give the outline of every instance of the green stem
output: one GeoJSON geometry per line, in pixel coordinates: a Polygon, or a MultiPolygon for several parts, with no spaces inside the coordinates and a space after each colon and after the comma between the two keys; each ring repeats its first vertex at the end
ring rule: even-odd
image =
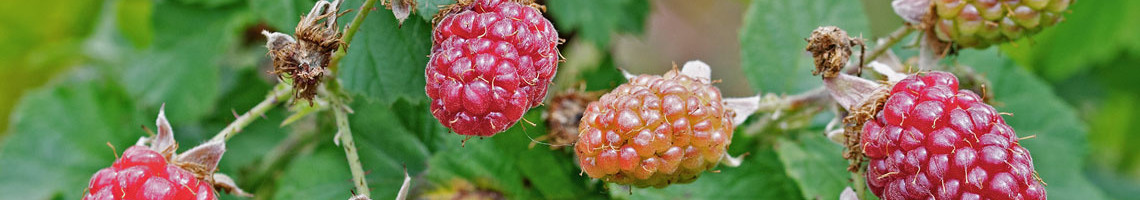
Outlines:
{"type": "Polygon", "coordinates": [[[342,36],[341,40],[343,44],[334,54],[330,60],[330,63],[328,67],[332,74],[337,74],[340,59],[345,55],[348,44],[350,44],[355,34],[363,22],[370,12],[377,0],[366,0],[360,8],[350,23],[342,36]]]}
{"type": "Polygon", "coordinates": [[[865,57],[862,64],[864,65],[868,64],[876,59],[887,51],[892,46],[900,41],[904,38],[911,33],[916,30],[907,25],[903,25],[895,30],[885,38],[883,38],[887,40],[885,42],[875,47],[868,56],[865,57]]]}
{"type": "Polygon", "coordinates": [[[358,194],[370,197],[370,191],[367,184],[363,168],[357,152],[359,151],[356,148],[349,124],[347,112],[338,101],[338,103],[334,103],[334,110],[338,131],[337,135],[341,144],[345,151],[347,160],[349,164],[353,180],[358,194]]]}
{"type": "Polygon", "coordinates": [[[266,98],[254,107],[245,113],[241,115],[220,132],[213,137],[210,141],[225,141],[237,134],[245,127],[257,119],[261,117],[278,103],[282,102],[288,99],[292,96],[291,87],[285,83],[280,83],[273,87],[275,88],[266,96],[266,98]]]}
{"type": "Polygon", "coordinates": [[[861,199],[866,199],[866,184],[865,186],[866,181],[864,179],[862,167],[859,168],[861,169],[856,172],[851,173],[852,175],[853,186],[852,187],[853,189],[856,193],[860,200],[861,199]]]}
{"type": "MultiPolygon", "coordinates": [[[[345,151],[347,160],[351,171],[352,177],[357,193],[366,197],[370,197],[370,192],[354,140],[349,123],[348,114],[350,108],[345,103],[348,97],[344,94],[343,89],[335,77],[325,83],[326,88],[329,92],[324,93],[330,99],[338,131],[336,138],[345,151]]],[[[334,54],[330,59],[330,63],[328,67],[333,77],[338,73],[340,59],[346,54],[347,47],[351,43],[354,36],[375,4],[377,0],[366,0],[359,9],[356,15],[350,23],[342,36],[341,40],[343,44],[334,54]]]]}

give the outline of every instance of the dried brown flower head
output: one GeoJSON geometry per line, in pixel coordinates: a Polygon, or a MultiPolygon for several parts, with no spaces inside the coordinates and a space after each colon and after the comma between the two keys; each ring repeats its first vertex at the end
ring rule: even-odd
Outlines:
{"type": "Polygon", "coordinates": [[[324,1],[318,2],[307,15],[302,17],[293,36],[277,32],[270,33],[266,31],[261,32],[268,38],[266,46],[269,50],[269,54],[273,60],[274,69],[272,73],[283,79],[288,78],[292,79],[294,98],[307,100],[311,101],[316,94],[317,88],[329,64],[330,58],[334,52],[344,44],[341,40],[341,34],[336,22],[337,13],[341,0],[336,0],[332,2],[324,1]]]}

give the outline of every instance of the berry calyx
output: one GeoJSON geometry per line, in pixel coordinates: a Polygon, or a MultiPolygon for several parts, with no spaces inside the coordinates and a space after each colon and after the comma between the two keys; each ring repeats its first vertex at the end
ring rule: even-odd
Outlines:
{"type": "Polygon", "coordinates": [[[705,77],[693,77],[675,69],[668,72],[663,76],[649,75],[636,76],[589,105],[583,115],[579,128],[579,139],[575,147],[581,169],[591,177],[614,183],[633,185],[639,187],[664,187],[670,184],[692,182],[703,172],[719,163],[731,141],[734,125],[732,121],[736,113],[731,109],[727,109],[717,88],[711,85],[707,77],[707,65],[702,64],[706,73],[705,77]]]}
{"type": "Polygon", "coordinates": [[[1019,139],[1012,128],[1006,124],[1002,116],[972,91],[958,89],[958,80],[954,75],[943,72],[930,72],[905,78],[893,86],[886,101],[872,119],[863,124],[859,148],[870,161],[866,171],[867,183],[871,190],[883,199],[1045,199],[1046,192],[1035,172],[1032,159],[1028,151],[1018,143],[1019,139]]]}
{"type": "Polygon", "coordinates": [[[110,167],[99,170],[90,180],[87,193],[83,199],[88,200],[119,199],[195,199],[199,200],[212,199],[217,199],[211,184],[198,178],[191,172],[169,163],[161,154],[144,146],[137,145],[128,148],[118,160],[110,167]]]}
{"type": "Polygon", "coordinates": [[[431,112],[441,123],[460,135],[477,136],[490,136],[503,131],[517,122],[527,110],[540,104],[547,94],[547,88],[554,76],[560,59],[557,47],[559,39],[555,28],[532,3],[526,4],[519,1],[481,0],[461,0],[458,4],[441,11],[441,17],[433,30],[433,47],[429,62],[425,70],[427,96],[432,99],[431,112]]]}
{"type": "Polygon", "coordinates": [[[252,197],[237,187],[233,180],[226,175],[214,173],[221,158],[225,151],[225,141],[209,141],[180,154],[175,152],[178,146],[174,139],[172,128],[165,116],[162,108],[156,121],[158,132],[153,138],[143,138],[135,145],[129,148],[109,167],[101,169],[92,176],[83,198],[85,200],[109,200],[132,199],[151,200],[180,199],[217,199],[214,188],[217,187],[234,195],[252,197]]]}

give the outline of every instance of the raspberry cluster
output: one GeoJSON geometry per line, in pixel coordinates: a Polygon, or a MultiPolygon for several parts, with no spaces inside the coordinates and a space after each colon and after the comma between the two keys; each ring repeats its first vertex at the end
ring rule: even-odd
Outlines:
{"type": "Polygon", "coordinates": [[[449,9],[441,11],[442,16],[433,31],[433,46],[426,72],[426,94],[432,99],[431,112],[442,124],[459,134],[473,136],[491,136],[508,128],[518,121],[525,111],[540,104],[547,93],[547,86],[554,76],[560,59],[557,47],[559,40],[557,32],[549,20],[545,19],[536,7],[515,1],[486,0],[463,1],[449,9]]]}
{"type": "Polygon", "coordinates": [[[181,199],[211,200],[217,198],[211,184],[205,181],[200,180],[191,172],[167,162],[166,158],[159,153],[144,146],[132,146],[123,153],[122,157],[115,161],[111,167],[102,169],[93,175],[89,182],[88,191],[82,199],[87,200],[136,199],[152,200],[181,199]]]}
{"type": "Polygon", "coordinates": [[[992,44],[1013,40],[1038,32],[1045,27],[1051,26],[1062,20],[1062,12],[1066,11],[1073,0],[932,0],[933,2],[932,24],[931,28],[934,34],[939,40],[947,42],[954,42],[963,47],[972,47],[985,48],[992,44]]]}
{"type": "Polygon", "coordinates": [[[860,142],[863,153],[871,159],[865,176],[872,192],[883,199],[1046,199],[1046,192],[1036,175],[1032,159],[1028,151],[1019,145],[1019,139],[1014,131],[994,108],[983,102],[979,96],[967,90],[959,90],[957,77],[946,72],[930,72],[920,75],[912,75],[893,86],[889,97],[880,112],[864,124],[860,142]]]}
{"type": "Polygon", "coordinates": [[[621,85],[595,102],[589,104],[579,125],[579,140],[575,147],[581,169],[591,177],[614,183],[645,187],[649,186],[663,187],[673,183],[686,183],[694,181],[702,172],[713,167],[720,161],[732,139],[734,112],[724,107],[720,91],[705,79],[685,75],[674,69],[663,76],[643,75],[630,79],[628,83],[621,85]]]}

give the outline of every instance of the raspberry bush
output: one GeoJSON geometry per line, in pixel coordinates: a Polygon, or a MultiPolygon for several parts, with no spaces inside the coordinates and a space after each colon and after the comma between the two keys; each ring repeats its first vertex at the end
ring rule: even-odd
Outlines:
{"type": "Polygon", "coordinates": [[[12,23],[0,23],[0,68],[8,75],[0,91],[0,165],[0,199],[429,199],[462,198],[521,199],[990,199],[1127,199],[1134,197],[1137,160],[1130,129],[1137,98],[1129,49],[1137,49],[1132,11],[1140,5],[1127,0],[1075,1],[897,0],[723,1],[575,0],[474,0],[102,1],[48,0],[44,2],[12,2],[0,8],[12,23]],[[1008,37],[1001,24],[1012,20],[1021,36],[1008,37]],[[919,13],[890,12],[914,2],[919,13]],[[169,120],[152,125],[164,106],[169,120]],[[670,66],[713,66],[668,72],[670,66]],[[44,10],[42,5],[75,5],[44,10]]]}

